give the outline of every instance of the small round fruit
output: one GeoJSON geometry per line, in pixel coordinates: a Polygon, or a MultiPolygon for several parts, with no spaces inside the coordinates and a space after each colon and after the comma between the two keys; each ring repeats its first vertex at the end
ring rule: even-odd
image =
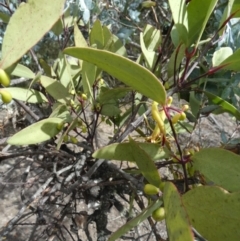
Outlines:
{"type": "Polygon", "coordinates": [[[186,119],[186,114],[183,112],[182,111],[179,119],[180,120],[182,121],[186,119]]]}
{"type": "Polygon", "coordinates": [[[161,220],[165,219],[165,209],[162,207],[161,207],[157,209],[152,213],[152,218],[156,221],[163,221],[161,220]]]}
{"type": "Polygon", "coordinates": [[[186,104],[182,106],[182,110],[185,111],[189,110],[189,105],[186,104]]]}
{"type": "Polygon", "coordinates": [[[83,100],[87,100],[87,95],[83,93],[82,92],[81,97],[83,100]]]}
{"type": "Polygon", "coordinates": [[[69,138],[69,136],[68,135],[64,135],[63,140],[64,142],[68,142],[69,138]]]}
{"type": "Polygon", "coordinates": [[[64,122],[59,123],[57,124],[57,128],[60,132],[62,130],[64,126],[64,122]]]}
{"type": "Polygon", "coordinates": [[[7,73],[2,69],[0,69],[0,83],[4,86],[6,87],[9,86],[10,83],[10,79],[7,73]]]}
{"type": "Polygon", "coordinates": [[[72,136],[71,135],[70,140],[73,144],[77,144],[78,142],[77,138],[72,136]]]}
{"type": "Polygon", "coordinates": [[[158,188],[155,186],[151,184],[146,184],[144,187],[144,193],[148,195],[155,195],[159,193],[159,188],[158,188]]]}
{"type": "Polygon", "coordinates": [[[10,103],[12,100],[12,95],[6,90],[1,89],[0,92],[2,99],[3,102],[6,103],[10,103]]]}

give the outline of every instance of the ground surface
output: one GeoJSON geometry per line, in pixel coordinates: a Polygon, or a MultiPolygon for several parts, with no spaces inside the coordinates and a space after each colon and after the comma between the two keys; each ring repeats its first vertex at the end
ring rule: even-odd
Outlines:
{"type": "MultiPolygon", "coordinates": [[[[2,145],[2,156],[9,152],[14,153],[30,151],[34,151],[39,154],[28,156],[19,156],[7,159],[2,158],[0,164],[0,208],[1,212],[0,225],[3,237],[4,231],[9,230],[5,240],[64,240],[63,236],[70,240],[77,240],[77,233],[80,240],[106,240],[109,234],[125,224],[129,216],[129,204],[133,186],[116,171],[118,165],[112,166],[106,163],[101,165],[93,175],[89,177],[89,172],[94,164],[89,156],[85,161],[82,155],[65,152],[55,155],[50,142],[48,145],[27,149],[11,147],[6,148],[6,143],[2,145]],[[58,185],[54,182],[52,173],[54,168],[58,171],[73,165],[75,170],[66,172],[65,178],[70,180],[64,182],[60,177],[58,185]],[[76,169],[81,172],[81,176],[88,177],[88,179],[79,181],[76,169]],[[14,221],[11,227],[9,220],[14,221]],[[73,191],[67,192],[74,186],[73,191]],[[46,188],[40,189],[44,184],[46,188]]],[[[224,115],[203,117],[192,135],[185,133],[181,135],[181,145],[186,146],[197,146],[201,147],[220,146],[225,134],[225,138],[236,139],[240,137],[237,125],[228,115],[224,115]]],[[[126,234],[123,240],[166,240],[166,232],[164,223],[158,224],[155,228],[146,221],[126,234]]],[[[99,142],[101,146],[106,145],[113,132],[112,127],[103,124],[99,129],[99,142]]],[[[132,216],[140,212],[142,205],[146,205],[146,201],[140,193],[139,203],[133,202],[132,216]]],[[[9,121],[2,131],[2,138],[13,133],[14,129],[9,121]]],[[[82,149],[75,146],[68,146],[73,151],[78,154],[82,149]]],[[[6,110],[1,110],[2,119],[7,116],[6,110]]]]}

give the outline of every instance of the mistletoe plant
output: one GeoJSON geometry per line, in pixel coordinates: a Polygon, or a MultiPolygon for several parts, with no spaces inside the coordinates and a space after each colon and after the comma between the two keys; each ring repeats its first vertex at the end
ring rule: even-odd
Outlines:
{"type": "MultiPolygon", "coordinates": [[[[8,143],[12,145],[28,145],[46,141],[57,136],[57,150],[65,142],[71,141],[77,144],[79,135],[89,142],[94,151],[91,156],[101,163],[102,159],[135,162],[145,182],[141,186],[150,204],[138,215],[110,236],[109,240],[115,240],[150,216],[159,221],[165,218],[169,240],[187,241],[194,240],[194,236],[203,237],[210,241],[223,240],[239,240],[240,194],[240,156],[221,148],[184,149],[179,140],[178,130],[194,129],[194,125],[186,121],[192,117],[196,123],[200,113],[200,105],[199,94],[208,99],[209,106],[214,106],[211,112],[215,114],[227,112],[240,121],[240,112],[234,105],[208,90],[207,86],[210,76],[227,73],[233,74],[240,70],[240,49],[233,50],[228,46],[216,48],[219,38],[224,35],[226,27],[231,19],[240,17],[239,0],[233,0],[226,3],[218,26],[210,37],[206,35],[207,25],[211,20],[212,14],[218,7],[218,0],[169,0],[168,4],[172,15],[172,22],[167,34],[162,36],[161,31],[154,26],[146,25],[139,34],[139,46],[141,50],[136,60],[130,60],[125,46],[111,31],[98,20],[93,23],[87,41],[79,29],[80,21],[63,12],[64,0],[53,1],[43,0],[30,0],[26,3],[20,5],[9,21],[2,45],[2,58],[0,64],[1,71],[17,76],[27,77],[33,80],[26,89],[18,87],[8,87],[0,89],[11,94],[13,98],[31,103],[48,103],[53,111],[50,116],[27,127],[9,138],[8,143]],[[42,72],[35,74],[29,69],[18,63],[19,59],[39,41],[44,34],[56,25],[65,32],[71,28],[74,38],[74,45],[63,49],[52,67],[44,61],[40,61],[42,72]],[[94,137],[98,124],[102,121],[115,125],[118,131],[112,140],[112,144],[99,148],[94,147],[94,137]],[[136,105],[122,113],[118,101],[128,93],[134,94],[136,105]],[[191,93],[185,99],[189,103],[176,108],[172,103],[173,98],[177,93],[181,98],[185,92],[191,93]],[[160,176],[158,167],[168,166],[176,180],[160,176]],[[140,125],[144,120],[155,123],[150,129],[150,135],[139,131],[140,125]],[[121,143],[132,129],[137,129],[144,138],[140,140],[130,136],[127,141],[121,143]],[[109,88],[108,76],[124,83],[122,87],[109,88]],[[140,107],[145,105],[147,98],[152,104],[144,114],[140,107]],[[86,118],[87,106],[95,117],[90,121],[86,118]],[[205,56],[209,56],[215,48],[210,61],[204,66],[205,56]],[[36,90],[31,86],[36,83],[41,86],[43,91],[36,90]],[[182,188],[175,184],[181,181],[185,184],[182,188]],[[121,135],[121,130],[127,124],[125,131],[121,135]],[[75,136],[69,134],[73,129],[75,136]],[[194,101],[198,103],[194,108],[194,101]]],[[[155,4],[147,5],[154,11],[155,4]]]]}

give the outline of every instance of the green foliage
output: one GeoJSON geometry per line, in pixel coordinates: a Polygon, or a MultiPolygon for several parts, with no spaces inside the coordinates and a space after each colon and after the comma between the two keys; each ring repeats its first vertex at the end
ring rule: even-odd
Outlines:
{"type": "MultiPolygon", "coordinates": [[[[123,161],[124,160],[129,161],[133,161],[131,151],[131,147],[130,143],[115,143],[104,147],[95,151],[92,156],[95,158],[102,158],[111,160],[111,159],[123,161]]],[[[166,150],[161,149],[158,144],[150,143],[139,142],[137,143],[136,143],[141,149],[145,151],[148,156],[153,160],[157,160],[162,159],[169,157],[169,154],[164,151],[166,150]]]]}
{"type": "Polygon", "coordinates": [[[191,223],[207,240],[212,241],[216,240],[223,241],[227,239],[232,240],[238,240],[240,236],[239,227],[238,229],[240,207],[239,200],[240,194],[239,192],[231,193],[226,192],[224,189],[217,187],[202,186],[192,190],[183,195],[183,203],[186,210],[188,214],[189,219],[191,223]]]}
{"type": "Polygon", "coordinates": [[[240,167],[239,165],[240,159],[239,155],[237,155],[229,151],[223,149],[215,148],[207,148],[201,150],[193,155],[192,158],[193,162],[193,166],[195,170],[199,170],[208,180],[208,182],[213,182],[214,185],[220,186],[227,190],[231,192],[236,192],[240,190],[240,188],[238,184],[240,180],[240,174],[239,176],[240,167]]]}
{"type": "Polygon", "coordinates": [[[9,67],[17,61],[32,47],[42,38],[44,34],[48,32],[58,19],[60,18],[65,0],[55,1],[51,1],[51,3],[47,0],[39,1],[29,0],[28,3],[22,3],[14,14],[10,19],[9,23],[8,23],[2,46],[2,57],[0,65],[0,68],[5,69],[9,67]],[[37,27],[36,28],[35,23],[37,23],[37,27]],[[54,11],[51,10],[54,8],[54,11]]]}
{"type": "Polygon", "coordinates": [[[100,50],[88,48],[68,48],[63,52],[74,57],[79,58],[92,63],[96,65],[116,78],[133,88],[137,91],[159,103],[164,104],[166,100],[166,93],[160,81],[149,71],[140,65],[128,59],[118,55],[109,52],[104,50],[100,50]]]}
{"type": "Polygon", "coordinates": [[[49,118],[40,121],[29,126],[19,132],[13,136],[14,137],[9,138],[8,143],[14,145],[26,145],[40,143],[45,141],[48,140],[56,135],[61,131],[60,127],[63,121],[62,119],[58,118],[49,118]]]}
{"type": "MultiPolygon", "coordinates": [[[[136,163],[135,173],[141,174],[145,183],[149,183],[161,189],[163,194],[158,196],[156,201],[149,199],[149,205],[137,216],[111,235],[110,240],[115,240],[150,216],[154,210],[163,205],[165,210],[168,236],[170,241],[181,241],[194,240],[194,233],[191,226],[210,241],[221,240],[240,240],[240,234],[238,230],[239,216],[239,156],[220,148],[184,149],[180,143],[178,134],[184,131],[192,132],[195,127],[191,122],[197,123],[200,114],[217,114],[227,112],[240,121],[240,112],[233,100],[239,98],[240,93],[237,80],[240,69],[240,49],[235,49],[230,46],[216,46],[216,39],[224,33],[225,27],[233,16],[240,16],[239,1],[228,1],[225,10],[221,12],[221,8],[217,0],[169,0],[167,6],[172,16],[173,22],[168,34],[163,37],[159,29],[150,24],[134,27],[141,30],[138,35],[137,44],[131,41],[132,26],[116,35],[100,20],[90,23],[90,6],[82,2],[83,22],[72,15],[70,7],[63,12],[64,1],[31,0],[19,6],[11,17],[0,14],[0,18],[8,25],[3,41],[0,67],[13,76],[22,77],[31,79],[26,88],[10,87],[5,89],[16,99],[30,103],[39,104],[46,103],[51,109],[50,116],[29,126],[12,136],[7,143],[14,145],[29,145],[43,142],[57,137],[57,150],[68,137],[78,143],[78,138],[69,135],[70,131],[87,141],[93,150],[92,158],[123,160],[136,163]],[[39,68],[38,74],[18,62],[21,57],[42,39],[50,29],[59,38],[68,32],[53,62],[49,62],[45,59],[35,59],[39,68]],[[138,114],[140,122],[145,120],[145,129],[141,125],[134,126],[135,122],[131,126],[138,132],[138,136],[131,136],[127,142],[108,145],[96,150],[94,144],[94,136],[98,127],[103,123],[114,126],[116,134],[112,141],[117,139],[125,126],[129,127],[138,114]],[[157,165],[169,167],[175,183],[184,183],[180,189],[169,177],[165,183],[159,173],[157,165]],[[213,13],[216,9],[222,13],[212,36],[207,33],[212,23],[213,13]],[[173,106],[171,96],[175,94],[175,98],[184,99],[191,106],[173,106]],[[181,114],[184,118],[183,122],[173,121],[173,117],[181,114]],[[89,112],[95,117],[89,121],[85,112],[89,112]],[[148,101],[152,101],[152,109],[145,114],[143,112],[150,108],[148,101]],[[130,95],[132,98],[128,105],[123,104],[130,95]],[[233,82],[232,87],[228,85],[229,78],[233,82]],[[215,84],[216,89],[211,89],[211,83],[215,84]],[[207,105],[202,108],[204,101],[207,105]],[[184,119],[187,115],[189,122],[184,119]],[[133,51],[132,46],[138,49],[133,51]],[[120,102],[125,108],[120,107],[120,102]],[[36,91],[35,86],[40,87],[36,91]]],[[[140,13],[150,6],[154,13],[155,2],[134,1],[130,4],[124,1],[116,7],[121,13],[125,13],[130,5],[129,15],[132,21],[123,24],[123,26],[138,22],[140,13]]],[[[115,13],[116,9],[107,9],[115,13]]]]}
{"type": "Polygon", "coordinates": [[[185,209],[179,193],[175,186],[171,183],[167,182],[164,187],[163,198],[166,215],[166,222],[169,238],[169,240],[183,240],[190,241],[194,240],[190,225],[188,218],[188,214],[185,209]]]}
{"type": "Polygon", "coordinates": [[[9,91],[7,92],[11,93],[12,96],[14,96],[14,98],[19,100],[28,102],[29,103],[39,103],[48,102],[48,101],[44,95],[40,92],[36,90],[32,89],[25,89],[17,87],[10,87],[6,89],[9,91]]]}
{"type": "Polygon", "coordinates": [[[136,226],[140,225],[139,224],[150,216],[151,216],[152,212],[156,209],[162,205],[162,201],[163,200],[159,199],[150,204],[145,210],[142,210],[142,211],[139,215],[132,219],[124,225],[118,230],[110,236],[109,241],[113,241],[116,240],[133,228],[136,226]]]}

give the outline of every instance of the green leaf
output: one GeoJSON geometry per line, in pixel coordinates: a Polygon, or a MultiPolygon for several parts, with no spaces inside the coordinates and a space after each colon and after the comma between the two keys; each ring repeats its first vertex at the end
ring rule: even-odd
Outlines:
{"type": "Polygon", "coordinates": [[[240,114],[239,110],[232,105],[228,102],[224,100],[218,96],[215,95],[209,92],[205,91],[203,91],[210,101],[215,104],[219,106],[221,106],[221,107],[223,111],[231,114],[236,117],[237,120],[240,120],[240,114]]]}
{"type": "Polygon", "coordinates": [[[118,106],[117,107],[117,103],[113,100],[110,100],[109,102],[102,105],[101,114],[107,116],[109,116],[110,117],[119,115],[121,112],[118,106]]]}
{"type": "Polygon", "coordinates": [[[140,33],[140,43],[142,52],[148,68],[149,69],[151,70],[154,66],[155,62],[157,58],[157,56],[155,52],[156,51],[149,50],[146,48],[143,37],[143,33],[140,33]]]}
{"type": "Polygon", "coordinates": [[[92,63],[96,65],[100,68],[107,72],[111,75],[128,85],[137,91],[161,104],[165,104],[166,100],[166,93],[164,88],[159,80],[149,71],[145,68],[138,64],[128,59],[118,55],[103,50],[99,50],[90,48],[76,48],[68,48],[64,50],[64,53],[72,56],[92,63]]]}
{"type": "Polygon", "coordinates": [[[154,51],[158,49],[162,41],[162,38],[160,30],[159,30],[155,27],[148,24],[144,27],[143,34],[143,36],[145,45],[148,50],[154,51]]]}
{"type": "Polygon", "coordinates": [[[58,103],[55,103],[52,108],[52,112],[50,116],[49,116],[50,118],[54,117],[61,118],[64,122],[69,123],[73,120],[73,119],[66,105],[58,103]]]}
{"type": "Polygon", "coordinates": [[[12,97],[15,99],[23,101],[30,103],[39,103],[48,102],[47,98],[40,92],[33,89],[26,89],[18,87],[9,87],[5,89],[10,93],[11,93],[12,97]]]}
{"type": "Polygon", "coordinates": [[[236,191],[240,191],[240,185],[239,187],[240,179],[240,156],[233,153],[229,151],[219,148],[209,148],[205,149],[202,149],[194,154],[191,158],[193,162],[194,169],[199,171],[209,180],[214,182],[214,184],[222,187],[227,190],[232,192],[236,191]]]}
{"type": "Polygon", "coordinates": [[[202,186],[194,189],[190,191],[183,195],[183,200],[184,206],[188,214],[190,221],[192,225],[203,237],[209,241],[213,241],[240,240],[240,231],[239,227],[240,219],[240,193],[228,193],[222,189],[217,187],[202,186]]]}
{"type": "Polygon", "coordinates": [[[123,44],[122,42],[117,36],[113,35],[112,34],[113,40],[113,44],[110,45],[108,49],[109,51],[117,54],[123,56],[127,57],[127,54],[126,49],[123,44]]]}
{"type": "Polygon", "coordinates": [[[75,46],[78,47],[88,47],[87,41],[85,39],[81,31],[80,31],[78,26],[76,22],[74,25],[74,38],[75,46]]]}
{"type": "Polygon", "coordinates": [[[172,14],[172,18],[173,18],[175,24],[184,24],[185,20],[185,17],[187,12],[186,1],[184,0],[169,0],[169,5],[171,9],[172,14]]]}
{"type": "Polygon", "coordinates": [[[94,101],[93,100],[93,89],[92,87],[96,79],[96,69],[97,69],[95,65],[86,61],[83,61],[82,66],[82,78],[83,90],[85,94],[89,97],[90,97],[90,102],[94,101]]]}
{"type": "MultiPolygon", "coordinates": [[[[219,24],[219,28],[221,27],[224,22],[230,15],[230,14],[237,13],[232,17],[240,17],[240,11],[239,13],[240,5],[240,1],[238,0],[229,0],[227,6],[224,10],[223,15],[222,13],[222,18],[219,24]]],[[[226,26],[226,24],[219,32],[219,36],[220,36],[225,32],[226,26]]]]}
{"type": "Polygon", "coordinates": [[[63,31],[63,24],[62,19],[59,19],[54,25],[51,30],[56,36],[59,36],[63,31]]]}
{"type": "Polygon", "coordinates": [[[19,7],[10,19],[4,37],[2,47],[2,59],[0,63],[0,68],[5,69],[9,67],[13,64],[19,59],[31,48],[50,30],[60,17],[62,15],[64,6],[65,0],[51,0],[53,1],[45,0],[28,0],[28,2],[20,5],[19,7]]]}
{"type": "Polygon", "coordinates": [[[129,221],[119,229],[115,232],[109,237],[108,241],[114,241],[121,237],[121,236],[125,234],[133,228],[137,226],[142,222],[148,218],[150,215],[151,217],[152,212],[158,208],[162,205],[162,201],[160,198],[152,203],[146,208],[138,215],[136,217],[129,221]]]}
{"type": "Polygon", "coordinates": [[[219,0],[191,0],[188,5],[187,8],[187,12],[188,32],[188,46],[191,46],[194,42],[198,47],[199,42],[201,39],[203,32],[210,17],[218,1],[219,0]]]}
{"type": "Polygon", "coordinates": [[[109,29],[105,26],[102,27],[103,32],[104,44],[104,48],[105,50],[109,50],[110,47],[113,43],[113,36],[109,29]]]}
{"type": "Polygon", "coordinates": [[[231,48],[229,47],[221,47],[221,48],[214,52],[212,60],[212,66],[214,67],[219,65],[226,59],[233,54],[233,52],[231,48]]]}
{"type": "Polygon", "coordinates": [[[71,84],[72,80],[71,74],[71,70],[69,65],[64,54],[60,53],[59,52],[59,57],[57,73],[60,78],[60,81],[62,85],[68,89],[69,89],[69,85],[71,84]]]}
{"type": "Polygon", "coordinates": [[[186,48],[184,44],[182,44],[176,48],[171,56],[167,66],[168,78],[172,77],[174,74],[174,70],[179,68],[180,65],[184,56],[185,56],[185,50],[186,48]]]}
{"type": "Polygon", "coordinates": [[[98,97],[98,100],[100,104],[104,104],[109,102],[111,100],[117,100],[124,97],[125,96],[127,92],[131,91],[132,89],[128,87],[123,87],[111,89],[106,89],[102,87],[101,90],[101,91],[98,97]]]}
{"type": "Polygon", "coordinates": [[[190,100],[189,102],[191,111],[194,116],[197,117],[198,114],[200,109],[201,105],[200,101],[196,98],[195,93],[194,91],[190,91],[190,100]]]}
{"type": "Polygon", "coordinates": [[[62,119],[58,118],[49,118],[40,121],[29,126],[20,131],[8,139],[8,144],[15,145],[27,145],[40,143],[46,141],[50,139],[60,132],[59,127],[63,121],[62,119]]]}
{"type": "Polygon", "coordinates": [[[175,24],[173,29],[172,30],[171,35],[173,38],[174,45],[177,46],[183,42],[183,43],[187,45],[188,37],[187,19],[187,12],[186,1],[184,0],[169,0],[169,4],[171,9],[173,19],[175,24]]]}
{"type": "Polygon", "coordinates": [[[222,62],[221,63],[220,65],[224,67],[222,69],[237,71],[239,71],[240,69],[240,49],[237,49],[234,53],[222,62]]]}
{"type": "Polygon", "coordinates": [[[67,89],[58,81],[54,79],[50,78],[46,76],[41,76],[40,81],[40,82],[42,85],[51,96],[57,101],[64,104],[68,102],[70,98],[70,94],[69,94],[67,89]]]}
{"type": "Polygon", "coordinates": [[[130,147],[132,158],[133,161],[136,162],[136,163],[142,174],[150,184],[154,185],[157,187],[159,187],[161,183],[161,178],[159,172],[150,156],[133,140],[130,137],[129,144],[130,142],[130,147]]]}
{"type": "Polygon", "coordinates": [[[4,23],[8,23],[10,19],[10,16],[2,12],[0,12],[0,18],[4,23]]]}
{"type": "Polygon", "coordinates": [[[17,64],[17,65],[14,70],[11,74],[12,75],[20,77],[24,77],[27,78],[32,79],[36,76],[35,75],[30,69],[25,66],[21,64],[17,64]]]}
{"type": "Polygon", "coordinates": [[[159,30],[158,30],[154,27],[150,25],[146,25],[145,29],[144,27],[143,33],[140,34],[140,43],[141,47],[145,60],[148,65],[148,69],[152,69],[155,63],[157,56],[155,50],[160,46],[161,42],[161,34],[159,30]]]}
{"type": "MultiPolygon", "coordinates": [[[[129,143],[116,143],[104,147],[94,152],[92,156],[95,158],[99,158],[111,160],[117,160],[122,161],[126,160],[131,162],[134,161],[131,154],[131,144],[129,143]]],[[[138,142],[137,145],[154,161],[163,159],[169,157],[168,153],[164,151],[165,150],[158,145],[160,144],[148,143],[144,143],[138,142]]]]}
{"type": "Polygon", "coordinates": [[[96,20],[93,25],[92,29],[90,33],[90,45],[92,46],[96,45],[98,49],[103,49],[104,47],[104,41],[103,30],[101,24],[102,23],[98,20],[96,20]]]}
{"type": "Polygon", "coordinates": [[[170,182],[166,182],[164,186],[163,198],[165,211],[166,218],[166,222],[167,230],[169,241],[193,241],[194,239],[190,224],[188,218],[188,216],[183,206],[183,203],[180,195],[178,192],[177,188],[170,182]]]}
{"type": "Polygon", "coordinates": [[[56,77],[56,76],[55,72],[54,72],[52,67],[47,64],[43,59],[39,59],[39,63],[43,69],[46,76],[51,77],[56,77]]]}

